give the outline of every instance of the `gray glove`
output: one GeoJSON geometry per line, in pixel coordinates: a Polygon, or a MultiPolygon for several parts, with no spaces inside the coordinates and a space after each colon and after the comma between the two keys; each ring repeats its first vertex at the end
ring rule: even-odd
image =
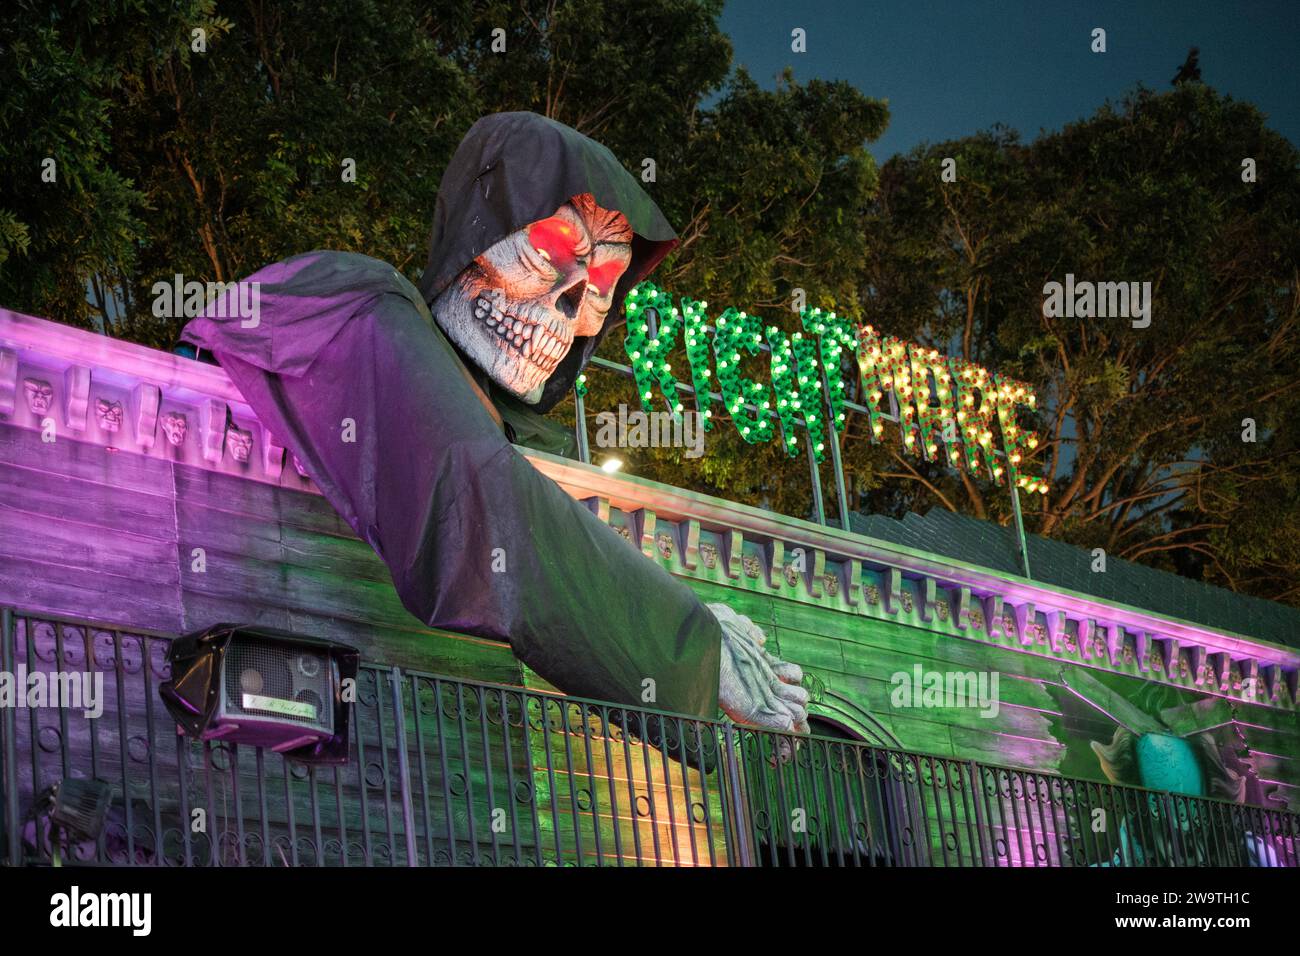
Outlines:
{"type": "Polygon", "coordinates": [[[807,692],[801,685],[803,674],[799,666],[779,660],[764,649],[766,635],[749,618],[738,614],[725,605],[715,603],[706,605],[721,624],[723,633],[719,693],[719,703],[723,711],[736,723],[782,732],[808,733],[807,692]]]}

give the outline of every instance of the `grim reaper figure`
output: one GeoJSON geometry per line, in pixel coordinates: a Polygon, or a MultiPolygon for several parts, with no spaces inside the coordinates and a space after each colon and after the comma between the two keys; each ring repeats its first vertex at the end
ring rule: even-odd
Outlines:
{"type": "Polygon", "coordinates": [[[531,465],[513,444],[559,431],[540,417],[564,396],[607,332],[621,323],[624,296],[676,245],[676,236],[653,201],[607,148],[559,123],[525,111],[485,116],[471,128],[442,176],[428,264],[417,289],[389,265],[363,255],[316,251],[265,267],[244,281],[259,283],[259,321],[205,314],[188,323],[182,339],[213,354],[263,422],[282,441],[349,525],[386,563],[405,608],[428,625],[509,643],[520,660],[566,693],[713,719],[720,708],[736,722],[783,731],[808,730],[801,670],[768,654],[761,629],[723,605],[706,605],[531,465]]]}

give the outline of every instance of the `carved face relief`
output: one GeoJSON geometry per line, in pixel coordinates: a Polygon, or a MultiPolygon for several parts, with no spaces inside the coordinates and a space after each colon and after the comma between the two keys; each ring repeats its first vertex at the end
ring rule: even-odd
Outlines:
{"type": "Polygon", "coordinates": [[[53,389],[49,382],[26,377],[24,381],[24,387],[29,408],[32,413],[39,415],[45,414],[51,407],[53,396],[53,389]]]}
{"type": "Polygon", "coordinates": [[[471,263],[432,304],[432,311],[444,333],[498,384],[530,404],[538,401],[547,380],[571,348],[575,337],[598,334],[612,305],[614,289],[630,263],[632,231],[624,215],[598,206],[590,194],[581,194],[559,208],[551,217],[532,223],[492,246],[471,263]]]}
{"type": "Polygon", "coordinates": [[[242,430],[232,425],[227,429],[226,438],[226,447],[236,462],[245,463],[249,460],[253,439],[251,431],[242,430]]]}
{"type": "Polygon", "coordinates": [[[173,412],[162,415],[161,422],[164,433],[169,443],[173,446],[178,447],[183,444],[186,436],[187,426],[186,416],[182,414],[173,412]]]}
{"type": "Polygon", "coordinates": [[[120,428],[123,418],[123,410],[120,402],[110,402],[101,398],[96,402],[96,415],[100,428],[107,432],[117,432],[120,428]]]}

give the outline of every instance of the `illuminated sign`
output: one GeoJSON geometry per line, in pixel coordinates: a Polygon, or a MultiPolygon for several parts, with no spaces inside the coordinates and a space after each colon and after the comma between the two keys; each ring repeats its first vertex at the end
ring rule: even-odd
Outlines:
{"type": "Polygon", "coordinates": [[[1018,425],[1017,408],[1035,408],[1037,396],[1028,384],[999,375],[959,358],[942,356],[937,350],[879,334],[874,328],[817,308],[801,311],[802,331],[788,334],[748,313],[729,307],[713,321],[710,335],[707,302],[680,297],[680,309],[669,293],[645,281],[630,292],[624,306],[628,319],[625,344],[644,411],[651,411],[656,387],[678,412],[683,410],[669,356],[683,338],[697,403],[707,431],[712,426],[712,392],[718,392],[735,428],[746,441],[759,444],[779,437],[788,455],[799,455],[796,426],[803,422],[818,461],[823,460],[827,437],[827,419],[837,432],[845,429],[845,390],[841,360],[846,349],[855,353],[873,442],[880,440],[891,417],[890,395],[895,401],[903,446],[913,454],[1032,492],[1047,493],[1047,481],[1022,472],[1021,465],[1038,445],[1038,436],[1018,425]],[[757,356],[769,349],[769,382],[756,381],[740,374],[744,355],[757,356]],[[658,316],[653,335],[647,313],[651,309],[658,316]]]}

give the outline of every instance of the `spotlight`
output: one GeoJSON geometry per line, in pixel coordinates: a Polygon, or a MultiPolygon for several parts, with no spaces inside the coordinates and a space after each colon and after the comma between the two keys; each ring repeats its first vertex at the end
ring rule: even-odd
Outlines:
{"type": "Polygon", "coordinates": [[[609,457],[604,460],[600,466],[605,472],[613,474],[622,468],[623,463],[618,457],[609,457]]]}
{"type": "Polygon", "coordinates": [[[202,740],[220,739],[262,747],[305,763],[347,764],[350,701],[343,691],[345,681],[355,681],[359,665],[359,652],[344,645],[299,634],[251,626],[222,624],[175,640],[168,651],[173,675],[158,688],[168,711],[187,734],[202,740]]]}
{"type": "Polygon", "coordinates": [[[61,836],[66,835],[69,843],[88,841],[97,841],[102,830],[112,794],[111,786],[103,781],[65,778],[43,791],[38,797],[29,817],[37,822],[37,842],[40,842],[40,817],[48,817],[50,828],[49,835],[52,865],[57,867],[62,865],[61,836]]]}

